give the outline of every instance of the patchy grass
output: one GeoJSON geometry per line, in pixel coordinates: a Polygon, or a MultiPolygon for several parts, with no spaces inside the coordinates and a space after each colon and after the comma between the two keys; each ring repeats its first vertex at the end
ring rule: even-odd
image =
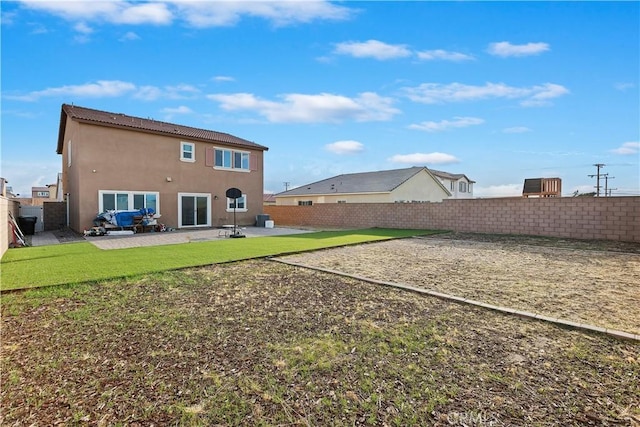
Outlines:
{"type": "Polygon", "coordinates": [[[435,232],[424,230],[364,229],[320,232],[244,239],[230,239],[172,245],[132,248],[104,251],[87,242],[37,247],[31,247],[9,250],[2,259],[1,264],[2,272],[0,290],[20,289],[74,283],[105,280],[120,277],[128,277],[162,271],[276,255],[404,237],[433,234],[435,232]]]}
{"type": "Polygon", "coordinates": [[[92,285],[66,286],[3,295],[0,424],[83,425],[332,425],[337,426],[370,425],[406,426],[413,425],[633,425],[640,422],[640,345],[438,300],[354,280],[259,259],[106,281],[92,285]]]}

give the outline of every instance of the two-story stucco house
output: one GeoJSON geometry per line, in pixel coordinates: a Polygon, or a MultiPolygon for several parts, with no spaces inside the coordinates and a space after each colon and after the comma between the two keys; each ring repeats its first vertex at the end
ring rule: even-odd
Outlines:
{"type": "Polygon", "coordinates": [[[444,186],[448,189],[451,194],[450,198],[457,199],[468,199],[473,198],[473,185],[475,181],[470,180],[465,174],[454,174],[447,172],[430,169],[431,173],[439,179],[444,186]]]}
{"type": "Polygon", "coordinates": [[[62,178],[60,191],[65,194],[68,205],[70,227],[79,232],[91,227],[97,214],[110,210],[135,210],[143,208],[152,209],[160,216],[158,222],[174,228],[199,227],[213,227],[233,223],[235,209],[237,224],[242,225],[254,224],[256,215],[263,213],[263,156],[267,147],[228,134],[137,117],[62,104],[57,150],[62,157],[62,178]],[[225,192],[230,188],[239,188],[243,195],[238,199],[228,199],[225,192]]]}
{"type": "Polygon", "coordinates": [[[409,168],[339,175],[276,194],[276,205],[311,205],[321,203],[386,203],[419,202],[438,202],[450,198],[451,194],[438,178],[427,167],[412,167],[409,168]]]}

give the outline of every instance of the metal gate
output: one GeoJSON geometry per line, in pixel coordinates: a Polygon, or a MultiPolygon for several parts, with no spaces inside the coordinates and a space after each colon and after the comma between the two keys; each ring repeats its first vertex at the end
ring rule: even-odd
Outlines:
{"type": "Polygon", "coordinates": [[[24,217],[36,217],[37,219],[34,231],[37,232],[41,232],[44,230],[43,215],[43,206],[23,206],[21,205],[19,209],[19,216],[24,217]]]}

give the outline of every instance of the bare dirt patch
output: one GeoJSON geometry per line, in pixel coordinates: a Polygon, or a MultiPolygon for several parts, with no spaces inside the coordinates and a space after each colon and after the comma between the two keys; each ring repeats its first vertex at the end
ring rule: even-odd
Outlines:
{"type": "Polygon", "coordinates": [[[142,276],[134,279],[14,293],[2,296],[2,337],[0,359],[0,425],[183,426],[244,425],[339,426],[637,426],[640,421],[640,344],[423,296],[362,281],[263,260],[256,260],[142,276]]]}
{"type": "Polygon", "coordinates": [[[463,234],[451,235],[406,239],[319,251],[284,257],[288,261],[335,270],[383,281],[402,283],[502,306],[640,335],[640,244],[572,241],[568,240],[463,234]]]}

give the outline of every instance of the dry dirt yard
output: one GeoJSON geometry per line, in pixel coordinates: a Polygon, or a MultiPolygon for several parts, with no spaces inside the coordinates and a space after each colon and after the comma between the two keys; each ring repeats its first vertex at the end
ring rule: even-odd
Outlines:
{"type": "Polygon", "coordinates": [[[397,240],[300,254],[282,258],[283,260],[388,282],[401,283],[504,307],[513,308],[546,316],[640,335],[640,244],[605,242],[592,242],[539,238],[480,235],[459,233],[397,240]]]}
{"type": "MultiPolygon", "coordinates": [[[[78,285],[3,294],[0,364],[0,426],[508,426],[640,426],[640,343],[435,298],[351,278],[261,259],[78,285]]],[[[307,263],[324,261],[325,265],[390,280],[409,281],[506,305],[536,306],[564,316],[604,312],[589,305],[612,307],[607,314],[592,320],[624,329],[638,329],[637,292],[638,253],[631,253],[637,246],[596,251],[584,243],[471,236],[462,240],[459,235],[371,244],[287,257],[307,263]],[[604,292],[606,286],[617,292],[604,292]]]]}

